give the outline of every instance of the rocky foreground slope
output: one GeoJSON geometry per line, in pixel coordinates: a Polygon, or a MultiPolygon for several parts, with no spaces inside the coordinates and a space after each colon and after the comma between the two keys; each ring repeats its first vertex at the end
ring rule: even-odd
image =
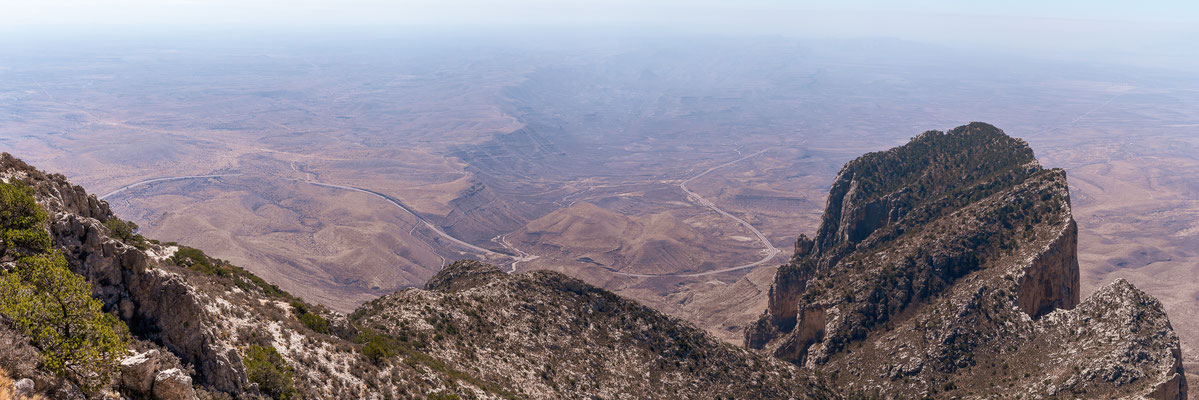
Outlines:
{"type": "Polygon", "coordinates": [[[771,289],[768,309],[746,333],[745,345],[832,378],[836,386],[866,395],[902,398],[925,397],[1143,397],[1163,399],[1185,398],[1187,392],[1178,340],[1160,303],[1121,279],[1080,302],[1076,225],[1072,217],[1065,172],[1040,167],[1027,144],[987,124],[973,123],[945,133],[930,131],[895,149],[865,155],[845,165],[833,184],[821,225],[815,237],[799,236],[791,262],[779,269],[771,289]]]}
{"type": "Polygon", "coordinates": [[[38,204],[49,212],[46,226],[55,248],[65,256],[71,271],[86,278],[95,296],[128,327],[127,340],[113,378],[97,390],[84,391],[70,380],[48,374],[37,349],[11,319],[0,316],[0,347],[0,376],[30,380],[29,386],[54,398],[115,397],[168,399],[209,398],[325,398],[329,399],[458,398],[830,398],[837,394],[811,374],[790,364],[718,341],[699,329],[611,293],[557,273],[540,271],[510,276],[484,264],[463,260],[448,266],[429,282],[427,289],[409,289],[372,301],[347,317],[306,303],[243,270],[191,248],[148,240],[133,233],[106,205],[59,175],[45,174],[6,154],[0,156],[0,184],[30,186],[38,204]]]}

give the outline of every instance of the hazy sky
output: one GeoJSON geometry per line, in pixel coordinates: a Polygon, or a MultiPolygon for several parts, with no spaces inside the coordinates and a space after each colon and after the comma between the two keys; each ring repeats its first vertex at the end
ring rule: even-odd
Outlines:
{"type": "Polygon", "coordinates": [[[1199,1],[1028,0],[994,1],[913,0],[903,1],[853,0],[784,1],[778,0],[720,1],[708,0],[399,0],[16,0],[0,0],[0,29],[14,32],[72,28],[94,33],[98,30],[242,29],[297,31],[350,27],[378,27],[456,30],[579,30],[607,31],[650,30],[685,34],[748,35],[767,34],[806,37],[860,37],[881,36],[956,46],[974,46],[1002,50],[1079,53],[1107,52],[1138,53],[1168,57],[1189,57],[1199,40],[1199,1]]]}

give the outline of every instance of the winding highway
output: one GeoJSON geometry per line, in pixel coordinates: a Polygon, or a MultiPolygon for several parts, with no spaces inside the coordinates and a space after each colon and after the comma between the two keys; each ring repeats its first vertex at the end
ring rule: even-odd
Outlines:
{"type": "Polygon", "coordinates": [[[347,190],[369,194],[387,201],[392,204],[402,209],[416,218],[425,226],[439,235],[462,247],[486,256],[499,256],[510,257],[510,256],[487,249],[473,245],[450,235],[437,227],[428,221],[394,197],[368,189],[349,186],[325,183],[313,181],[289,178],[283,178],[290,181],[312,184],[317,186],[347,190]]]}
{"type": "Polygon", "coordinates": [[[103,200],[132,188],[159,182],[176,181],[194,179],[202,179],[239,176],[244,175],[240,173],[233,174],[194,175],[187,176],[169,177],[152,179],[140,181],[135,183],[123,186],[97,198],[103,200]]]}
{"type": "MultiPolygon", "coordinates": [[[[527,261],[538,258],[515,249],[519,256],[513,256],[497,252],[471,244],[450,235],[437,227],[400,201],[392,196],[368,189],[350,186],[326,183],[308,180],[289,178],[279,178],[285,180],[323,187],[359,192],[374,196],[384,200],[410,214],[426,227],[438,235],[463,248],[475,253],[485,256],[505,257],[514,259],[512,271],[515,271],[515,264],[522,261],[527,261]]],[[[195,175],[149,179],[123,186],[104,195],[98,198],[104,200],[133,188],[160,182],[242,176],[242,173],[228,174],[195,175]]],[[[512,248],[505,243],[506,247],[512,248]]]]}
{"type": "Polygon", "coordinates": [[[750,231],[764,247],[765,256],[760,260],[747,264],[716,270],[692,273],[642,274],[624,272],[608,269],[612,273],[624,276],[647,278],[668,277],[697,277],[724,273],[756,267],[771,261],[781,252],[766,237],[762,232],[743,219],[735,216],[720,208],[709,200],[687,188],[687,183],[704,176],[716,170],[759,155],[770,149],[766,149],[750,155],[742,157],[732,161],[712,167],[679,183],[678,187],[687,194],[688,198],[726,217],[736,221],[750,231]]]}
{"type": "Polygon", "coordinates": [[[530,254],[523,251],[516,247],[509,244],[506,239],[511,232],[499,235],[491,240],[518,254],[515,256],[508,255],[515,260],[510,264],[510,268],[507,272],[511,274],[516,273],[517,265],[521,262],[531,261],[539,258],[539,256],[530,254]]]}
{"type": "MultiPolygon", "coordinates": [[[[759,155],[769,150],[764,150],[712,167],[677,184],[689,199],[737,222],[751,232],[762,245],[765,255],[761,259],[751,263],[715,270],[689,273],[647,274],[630,273],[604,268],[615,275],[644,278],[677,277],[698,277],[718,274],[756,267],[772,261],[781,251],[775,247],[763,233],[748,222],[720,208],[715,203],[688,189],[687,184],[714,171],[759,155]]],[[[538,256],[527,253],[507,243],[505,233],[491,240],[514,251],[517,255],[512,255],[501,253],[474,245],[459,239],[445,232],[424,218],[399,200],[389,195],[368,189],[295,178],[280,178],[290,181],[309,184],[317,186],[359,192],[380,198],[412,215],[423,225],[435,233],[462,248],[487,257],[500,257],[513,259],[509,273],[515,273],[518,262],[527,262],[538,258],[538,256]]],[[[242,176],[243,173],[225,174],[195,175],[149,179],[123,186],[99,197],[102,201],[133,188],[160,182],[242,176]]]]}

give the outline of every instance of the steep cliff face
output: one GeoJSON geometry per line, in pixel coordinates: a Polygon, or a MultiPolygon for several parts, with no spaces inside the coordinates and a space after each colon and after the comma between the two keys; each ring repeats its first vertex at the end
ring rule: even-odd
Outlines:
{"type": "Polygon", "coordinates": [[[20,178],[35,189],[38,201],[52,217],[50,231],[55,247],[62,250],[73,272],[85,277],[93,286],[94,294],[129,325],[131,330],[165,346],[195,367],[201,381],[221,391],[238,391],[245,378],[237,353],[213,345],[212,337],[218,333],[205,328],[203,306],[199,303],[193,287],[181,276],[154,269],[159,263],[152,252],[139,249],[111,236],[104,223],[114,216],[106,203],[86,194],[82,188],[71,184],[61,175],[42,173],[5,153],[0,161],[0,171],[20,178]]]}
{"type": "MultiPolygon", "coordinates": [[[[1008,384],[1022,380],[1054,382],[1059,384],[1026,386],[1032,395],[1057,395],[1064,392],[1125,395],[1186,392],[1181,372],[1172,369],[1178,361],[1178,341],[1157,302],[1121,302],[1128,310],[1079,319],[1079,279],[1077,255],[1077,227],[1071,215],[1065,172],[1041,168],[1025,143],[989,125],[975,123],[946,132],[926,132],[902,147],[864,156],[845,165],[830,191],[827,209],[815,239],[798,238],[794,257],[776,275],[766,313],[746,331],[746,345],[804,367],[830,373],[841,386],[857,391],[902,397],[933,394],[949,396],[996,394],[1008,384]],[[1105,368],[1147,370],[1134,379],[1096,379],[1079,371],[1039,364],[1036,355],[1047,350],[1033,343],[1055,343],[1068,353],[1100,355],[1118,345],[1084,347],[1066,335],[1104,335],[1097,327],[1139,323],[1131,314],[1159,322],[1154,328],[1130,332],[1121,344],[1151,355],[1134,362],[1112,361],[1105,368]],[[1049,329],[1064,320],[1090,322],[1062,330],[1049,329]],[[1165,382],[1151,389],[1147,382],[1165,382]]],[[[1141,292],[1120,287],[1113,292],[1144,297],[1141,292]]]]}

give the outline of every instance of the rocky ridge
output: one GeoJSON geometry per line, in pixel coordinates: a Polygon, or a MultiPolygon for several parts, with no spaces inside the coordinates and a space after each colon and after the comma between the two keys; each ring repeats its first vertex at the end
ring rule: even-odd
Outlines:
{"type": "MultiPolygon", "coordinates": [[[[0,175],[5,182],[20,181],[34,189],[36,202],[51,215],[50,231],[54,246],[66,255],[71,271],[86,278],[105,307],[129,326],[133,339],[106,396],[165,399],[276,398],[353,398],[376,399],[444,397],[477,398],[609,398],[751,396],[760,393],[776,397],[807,398],[834,397],[834,392],[811,374],[786,363],[722,343],[697,328],[564,275],[547,272],[507,275],[490,266],[472,262],[456,262],[431,279],[427,289],[407,289],[370,303],[348,316],[310,305],[239,268],[179,245],[120,235],[110,227],[119,220],[105,204],[59,175],[44,173],[4,153],[0,157],[0,175]]],[[[38,391],[56,398],[82,398],[84,394],[56,381],[38,368],[36,350],[24,344],[27,340],[0,323],[0,343],[13,343],[22,350],[0,360],[15,378],[36,377],[38,391]]]]}
{"type": "MultiPolygon", "coordinates": [[[[780,361],[725,344],[706,333],[635,302],[553,271],[538,271],[509,275],[490,265],[473,261],[460,261],[448,266],[422,290],[404,290],[369,302],[349,317],[360,325],[397,338],[429,338],[426,352],[446,362],[453,368],[474,373],[522,397],[541,398],[597,397],[602,398],[829,398],[836,393],[809,374],[780,361]],[[441,340],[452,335],[458,340],[441,340]]],[[[426,339],[409,340],[418,344],[426,339]]]]}
{"type": "Polygon", "coordinates": [[[1041,168],[1027,144],[987,124],[973,123],[944,133],[930,130],[898,148],[865,155],[845,165],[833,185],[817,237],[799,236],[791,262],[779,268],[771,289],[769,306],[757,323],[747,329],[745,343],[749,347],[832,377],[838,386],[870,395],[889,397],[1024,397],[1056,396],[1186,398],[1179,343],[1159,302],[1123,281],[1115,282],[1080,303],[1076,226],[1071,214],[1065,171],[1041,168]]]}

